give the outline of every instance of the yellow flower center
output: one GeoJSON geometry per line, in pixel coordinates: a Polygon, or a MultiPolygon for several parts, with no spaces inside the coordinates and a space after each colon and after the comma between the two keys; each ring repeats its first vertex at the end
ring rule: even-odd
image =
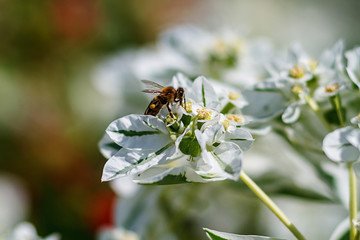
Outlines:
{"type": "Polygon", "coordinates": [[[332,85],[328,85],[325,87],[325,91],[329,93],[331,93],[339,89],[339,85],[337,83],[332,85]]]}
{"type": "Polygon", "coordinates": [[[226,55],[227,51],[227,47],[225,42],[222,39],[218,39],[216,44],[215,47],[215,51],[217,55],[222,56],[226,55]]]}
{"type": "Polygon", "coordinates": [[[200,120],[210,120],[211,118],[212,112],[206,108],[201,108],[203,109],[198,109],[197,111],[198,115],[197,115],[200,120]]]}
{"type": "Polygon", "coordinates": [[[317,61],[310,59],[308,62],[309,65],[311,70],[314,71],[315,71],[316,67],[317,67],[318,63],[317,61]]]}
{"type": "Polygon", "coordinates": [[[299,85],[294,85],[291,90],[294,94],[299,95],[303,92],[303,88],[299,85]]]}
{"type": "Polygon", "coordinates": [[[230,124],[229,120],[225,120],[227,119],[220,121],[220,123],[222,123],[225,129],[225,130],[229,130],[228,129],[230,125],[230,124]]]}
{"type": "Polygon", "coordinates": [[[300,78],[304,76],[304,70],[301,66],[297,65],[294,68],[290,69],[289,73],[291,77],[296,78],[300,78]]]}
{"type": "Polygon", "coordinates": [[[358,120],[360,120],[360,112],[357,116],[358,120]]]}
{"type": "Polygon", "coordinates": [[[235,100],[239,98],[240,96],[241,95],[230,91],[229,94],[229,99],[231,100],[235,100]]]}
{"type": "Polygon", "coordinates": [[[191,113],[192,111],[192,102],[186,102],[185,106],[185,110],[187,113],[191,113]]]}
{"type": "Polygon", "coordinates": [[[234,121],[240,123],[241,123],[245,120],[244,119],[240,114],[226,114],[226,118],[229,120],[234,121]]]}

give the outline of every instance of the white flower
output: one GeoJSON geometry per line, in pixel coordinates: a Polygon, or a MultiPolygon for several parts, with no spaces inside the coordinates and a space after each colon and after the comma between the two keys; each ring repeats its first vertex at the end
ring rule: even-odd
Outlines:
{"type": "Polygon", "coordinates": [[[350,78],[356,86],[360,89],[360,47],[357,47],[352,50],[346,52],[345,55],[347,59],[347,65],[346,69],[348,74],[350,78]]]}
{"type": "Polygon", "coordinates": [[[350,120],[352,124],[357,125],[358,125],[359,129],[360,127],[360,112],[358,115],[352,118],[350,119],[352,120],[350,120]]]}
{"type": "Polygon", "coordinates": [[[343,41],[338,41],[331,49],[325,50],[320,58],[316,73],[316,83],[318,86],[314,93],[314,97],[318,100],[326,100],[330,97],[338,94],[343,91],[351,89],[351,85],[349,80],[346,76],[345,71],[343,59],[344,49],[344,45],[343,41]]]}
{"type": "Polygon", "coordinates": [[[336,130],[326,135],[323,141],[322,147],[324,152],[329,159],[336,162],[353,162],[358,160],[360,156],[360,129],[356,129],[352,127],[344,127],[336,130]]]}
{"type": "Polygon", "coordinates": [[[140,240],[140,237],[134,232],[130,231],[120,228],[103,228],[105,229],[101,229],[100,234],[99,232],[97,240],[140,240]]]}
{"type": "Polygon", "coordinates": [[[171,109],[177,118],[169,124],[167,123],[168,115],[167,110],[161,111],[158,117],[146,115],[128,115],[112,122],[107,129],[105,136],[100,143],[100,148],[106,158],[110,158],[105,165],[102,180],[107,181],[123,176],[134,175],[134,181],[141,183],[152,183],[161,181],[161,183],[190,182],[201,182],[228,179],[237,179],[240,173],[242,152],[250,147],[253,141],[251,134],[239,127],[242,125],[236,123],[237,117],[230,119],[218,112],[220,103],[212,86],[204,77],[199,77],[192,83],[183,76],[179,75],[173,79],[174,87],[182,86],[185,90],[187,104],[186,110],[175,105],[171,109]]]}
{"type": "Polygon", "coordinates": [[[250,86],[261,78],[264,72],[263,63],[268,61],[272,51],[272,47],[268,40],[262,39],[258,39],[250,41],[245,40],[243,36],[238,32],[228,28],[220,29],[216,31],[206,31],[200,28],[194,26],[184,25],[169,29],[163,33],[160,39],[160,45],[169,47],[176,51],[190,62],[193,67],[193,71],[189,72],[179,68],[179,71],[191,76],[200,74],[204,74],[214,79],[223,81],[242,86],[250,86]]]}
{"type": "Polygon", "coordinates": [[[35,227],[30,223],[26,222],[22,222],[17,225],[11,232],[7,233],[4,236],[0,236],[0,239],[9,240],[59,240],[60,236],[57,234],[53,234],[47,237],[43,238],[39,237],[37,234],[35,227]]]}

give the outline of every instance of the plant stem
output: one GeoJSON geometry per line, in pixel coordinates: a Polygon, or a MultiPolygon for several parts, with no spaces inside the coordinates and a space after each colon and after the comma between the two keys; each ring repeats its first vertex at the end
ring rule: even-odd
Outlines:
{"type": "Polygon", "coordinates": [[[275,203],[270,199],[268,195],[266,195],[260,187],[254,182],[252,180],[243,170],[240,175],[240,179],[247,185],[260,200],[273,212],[286,227],[290,230],[297,239],[301,240],[305,240],[305,238],[299,231],[295,226],[285,215],[275,203]]]}
{"type": "Polygon", "coordinates": [[[332,103],[333,107],[336,111],[338,117],[339,123],[341,127],[344,127],[344,120],[343,115],[341,109],[341,99],[339,94],[337,94],[335,95],[330,97],[330,102],[332,103]]]}
{"type": "Polygon", "coordinates": [[[350,192],[349,201],[349,205],[350,225],[350,240],[354,240],[357,239],[357,234],[358,236],[357,230],[353,224],[353,220],[357,221],[357,181],[355,173],[353,167],[353,163],[348,163],[349,179],[349,188],[350,192]]]}
{"type": "Polygon", "coordinates": [[[324,117],[322,112],[319,106],[315,100],[314,100],[309,94],[305,96],[304,99],[310,108],[312,109],[319,119],[330,133],[332,131],[331,127],[324,117]]]}

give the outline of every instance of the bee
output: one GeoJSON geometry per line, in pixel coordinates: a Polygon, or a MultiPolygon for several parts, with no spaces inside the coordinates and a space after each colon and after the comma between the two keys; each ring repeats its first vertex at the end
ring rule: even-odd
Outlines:
{"type": "Polygon", "coordinates": [[[168,110],[171,117],[174,118],[174,117],[173,113],[172,113],[169,105],[173,103],[179,103],[180,101],[181,106],[185,107],[185,95],[184,90],[181,86],[177,89],[171,86],[165,87],[161,86],[161,85],[151,81],[147,80],[142,80],[142,82],[149,88],[145,90],[143,90],[143,92],[148,93],[153,93],[158,94],[152,99],[144,113],[146,115],[151,115],[156,116],[164,105],[166,105],[167,109],[168,110]]]}

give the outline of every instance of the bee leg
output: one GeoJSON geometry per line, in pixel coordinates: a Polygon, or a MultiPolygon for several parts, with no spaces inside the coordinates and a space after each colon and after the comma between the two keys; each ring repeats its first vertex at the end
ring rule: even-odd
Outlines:
{"type": "Polygon", "coordinates": [[[169,103],[167,103],[166,106],[168,110],[171,117],[174,118],[175,118],[169,106],[169,103]]]}

